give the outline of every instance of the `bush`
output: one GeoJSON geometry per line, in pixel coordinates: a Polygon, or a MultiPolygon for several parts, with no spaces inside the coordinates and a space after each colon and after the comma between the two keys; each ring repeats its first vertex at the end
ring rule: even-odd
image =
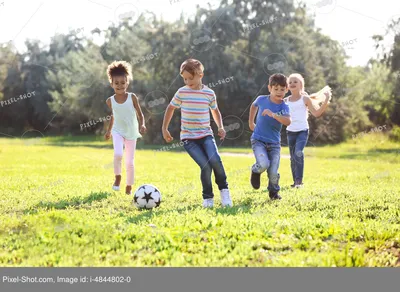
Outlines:
{"type": "Polygon", "coordinates": [[[400,142],[400,127],[398,126],[394,126],[389,135],[390,140],[397,142],[400,142]]]}

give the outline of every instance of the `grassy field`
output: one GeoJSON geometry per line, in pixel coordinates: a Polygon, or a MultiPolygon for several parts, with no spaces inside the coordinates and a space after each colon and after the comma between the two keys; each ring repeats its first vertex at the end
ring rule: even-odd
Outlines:
{"type": "MultiPolygon", "coordinates": [[[[280,170],[283,201],[271,202],[266,191],[266,175],[262,175],[262,190],[253,191],[249,183],[249,168],[254,158],[245,155],[250,149],[221,148],[220,152],[238,152],[242,155],[222,155],[235,206],[229,209],[220,208],[218,191],[215,209],[201,208],[201,188],[198,168],[186,153],[177,151],[156,152],[139,148],[135,155],[136,187],[145,183],[155,184],[161,191],[164,198],[160,208],[153,211],[137,211],[131,203],[133,197],[111,190],[113,177],[111,143],[89,138],[48,138],[37,140],[0,139],[0,266],[330,266],[400,266],[400,145],[391,143],[382,135],[369,135],[363,138],[332,146],[306,148],[305,188],[298,190],[291,190],[290,160],[283,156],[280,170]]],[[[286,146],[281,153],[288,154],[286,146]]]]}

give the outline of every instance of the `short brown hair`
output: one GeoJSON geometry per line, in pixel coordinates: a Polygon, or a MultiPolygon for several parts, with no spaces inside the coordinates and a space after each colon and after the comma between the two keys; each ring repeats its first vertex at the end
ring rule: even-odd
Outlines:
{"type": "Polygon", "coordinates": [[[110,83],[112,83],[112,78],[116,76],[124,76],[126,77],[128,81],[132,79],[132,71],[131,66],[128,62],[124,61],[114,61],[108,66],[107,71],[108,78],[110,83]]]}
{"type": "Polygon", "coordinates": [[[198,60],[194,59],[186,59],[188,60],[184,61],[180,67],[180,74],[182,75],[183,72],[186,71],[194,76],[197,74],[200,74],[204,72],[204,67],[202,63],[198,60]]]}
{"type": "Polygon", "coordinates": [[[288,87],[287,82],[287,77],[284,75],[280,73],[276,73],[276,74],[271,75],[269,79],[269,86],[274,86],[278,85],[284,87],[288,87]]]}

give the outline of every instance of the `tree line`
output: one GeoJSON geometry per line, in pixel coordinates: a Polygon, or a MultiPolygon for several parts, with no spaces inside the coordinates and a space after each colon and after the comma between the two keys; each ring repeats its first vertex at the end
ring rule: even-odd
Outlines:
{"type": "MultiPolygon", "coordinates": [[[[78,29],[65,34],[55,34],[47,46],[38,40],[27,40],[25,53],[17,52],[12,43],[3,44],[0,49],[0,132],[17,137],[31,128],[47,135],[61,135],[102,134],[107,124],[106,120],[83,127],[91,121],[96,121],[111,114],[105,103],[106,98],[113,94],[106,75],[107,65],[115,60],[125,60],[131,63],[133,70],[133,80],[128,89],[138,95],[145,115],[148,132],[143,138],[145,144],[162,144],[161,126],[164,110],[178,88],[184,85],[179,74],[179,66],[186,59],[191,57],[201,60],[205,67],[203,83],[210,86],[216,93],[219,106],[224,117],[224,124],[229,130],[225,145],[248,145],[250,133],[247,123],[250,103],[260,94],[268,94],[268,78],[271,74],[279,72],[286,74],[297,72],[304,76],[307,93],[315,92],[329,83],[333,93],[333,100],[324,116],[317,119],[310,117],[310,140],[313,144],[338,143],[370,128],[385,125],[388,129],[400,124],[400,35],[396,30],[400,20],[395,20],[388,26],[386,35],[374,36],[377,54],[365,67],[351,67],[346,64],[346,51],[340,43],[323,34],[315,27],[314,20],[304,4],[296,5],[293,1],[233,0],[222,0],[218,8],[197,8],[196,14],[188,18],[183,15],[175,22],[167,22],[150,12],[144,12],[134,19],[129,16],[103,30],[96,28],[84,36],[78,29]],[[383,47],[383,38],[392,35],[394,44],[389,51],[383,47]],[[105,40],[100,45],[93,40],[97,38],[105,40]]],[[[180,116],[176,115],[171,123],[171,132],[175,138],[179,138],[180,116]]]]}

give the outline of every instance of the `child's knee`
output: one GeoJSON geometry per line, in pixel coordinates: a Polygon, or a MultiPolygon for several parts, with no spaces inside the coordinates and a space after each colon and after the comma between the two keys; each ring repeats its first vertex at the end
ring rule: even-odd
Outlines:
{"type": "Polygon", "coordinates": [[[201,167],[201,171],[202,173],[206,173],[207,174],[212,172],[212,165],[211,167],[210,163],[206,162],[208,163],[206,164],[201,167]]]}
{"type": "Polygon", "coordinates": [[[270,164],[268,160],[264,160],[266,161],[260,161],[257,163],[253,165],[252,171],[257,173],[261,173],[265,171],[269,168],[270,164]]]}
{"type": "Polygon", "coordinates": [[[123,158],[122,154],[116,153],[114,155],[114,159],[118,161],[122,160],[122,156],[123,158]]]}
{"type": "Polygon", "coordinates": [[[260,164],[259,162],[261,169],[262,167],[263,171],[267,170],[270,166],[270,162],[267,160],[262,160],[264,161],[260,161],[260,164]]]}
{"type": "Polygon", "coordinates": [[[280,174],[278,173],[269,173],[268,176],[269,179],[272,184],[278,184],[280,178],[280,174]]]}
{"type": "Polygon", "coordinates": [[[304,151],[302,150],[296,150],[295,152],[295,156],[296,158],[300,158],[304,157],[304,151]]]}
{"type": "Polygon", "coordinates": [[[222,161],[219,155],[217,154],[213,155],[209,160],[209,164],[212,165],[217,165],[221,163],[222,163],[222,161]]]}

